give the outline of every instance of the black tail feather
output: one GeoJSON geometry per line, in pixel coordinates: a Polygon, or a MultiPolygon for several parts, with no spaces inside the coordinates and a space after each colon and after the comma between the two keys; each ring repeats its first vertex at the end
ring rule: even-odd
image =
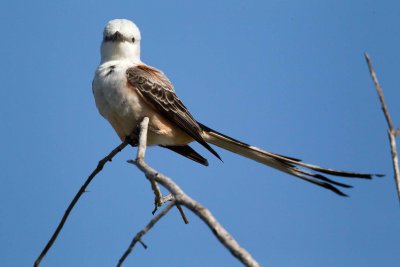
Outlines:
{"type": "Polygon", "coordinates": [[[207,159],[206,159],[199,154],[193,149],[188,145],[184,146],[160,146],[169,149],[183,156],[188,158],[205,166],[207,166],[209,165],[207,159]]]}

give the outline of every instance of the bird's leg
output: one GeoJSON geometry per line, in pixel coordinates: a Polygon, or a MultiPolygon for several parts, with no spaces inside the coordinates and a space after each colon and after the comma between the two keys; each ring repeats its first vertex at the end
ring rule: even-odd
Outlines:
{"type": "Polygon", "coordinates": [[[138,139],[140,132],[140,124],[138,124],[134,129],[130,135],[125,137],[125,140],[133,147],[137,147],[138,145],[139,140],[138,139]]]}
{"type": "Polygon", "coordinates": [[[132,133],[130,136],[126,136],[125,138],[125,142],[126,142],[132,146],[133,147],[134,147],[138,146],[138,142],[137,137],[135,137],[132,133]]]}

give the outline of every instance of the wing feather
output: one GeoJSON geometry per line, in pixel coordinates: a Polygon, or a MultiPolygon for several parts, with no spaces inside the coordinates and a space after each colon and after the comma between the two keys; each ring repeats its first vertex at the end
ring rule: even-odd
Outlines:
{"type": "Polygon", "coordinates": [[[128,83],[134,88],[164,116],[179,127],[182,130],[202,145],[218,158],[221,159],[217,152],[207,144],[201,135],[202,129],[175,93],[171,83],[165,75],[160,71],[154,68],[144,65],[138,65],[127,70],[126,72],[128,83]]]}

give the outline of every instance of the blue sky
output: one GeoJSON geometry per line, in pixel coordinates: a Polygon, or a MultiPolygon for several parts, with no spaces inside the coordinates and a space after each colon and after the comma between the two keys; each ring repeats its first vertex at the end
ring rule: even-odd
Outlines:
{"type": "MultiPolygon", "coordinates": [[[[265,266],[397,266],[399,261],[400,225],[399,205],[396,195],[385,123],[363,56],[366,50],[371,56],[395,124],[400,126],[399,91],[400,4],[395,1],[335,1],[87,1],[3,1],[0,5],[2,59],[0,63],[1,99],[0,163],[2,168],[0,195],[0,266],[30,266],[53,232],[70,201],[99,160],[119,143],[117,136],[96,110],[91,90],[92,75],[99,61],[99,46],[104,25],[109,19],[126,18],[133,20],[142,30],[142,61],[164,71],[172,81],[179,96],[199,121],[226,134],[276,153],[297,157],[305,161],[327,167],[357,171],[386,173],[386,178],[369,181],[348,181],[356,187],[346,191],[351,198],[341,198],[332,193],[236,155],[217,149],[225,163],[220,162],[200,146],[194,145],[210,162],[208,169],[160,148],[148,149],[147,161],[158,170],[171,177],[192,197],[207,206],[239,243],[265,266]]],[[[149,185],[140,172],[125,162],[134,156],[135,150],[130,147],[117,156],[93,182],[74,210],[55,244],[41,266],[114,266],[133,236],[152,218],[153,196],[149,185]]],[[[188,212],[190,224],[184,226],[177,211],[173,211],[142,239],[150,248],[136,247],[127,261],[127,266],[241,266],[219,243],[204,224],[188,212]]]]}

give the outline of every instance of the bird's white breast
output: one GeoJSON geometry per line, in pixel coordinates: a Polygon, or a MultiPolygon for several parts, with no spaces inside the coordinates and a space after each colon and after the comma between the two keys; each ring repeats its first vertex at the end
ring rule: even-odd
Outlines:
{"type": "Polygon", "coordinates": [[[126,70],[130,67],[134,66],[131,62],[118,60],[106,62],[100,65],[97,70],[93,82],[93,92],[95,99],[96,105],[101,115],[109,121],[120,137],[122,139],[131,134],[135,126],[136,126],[142,115],[142,107],[139,95],[131,88],[127,86],[126,70]]]}

